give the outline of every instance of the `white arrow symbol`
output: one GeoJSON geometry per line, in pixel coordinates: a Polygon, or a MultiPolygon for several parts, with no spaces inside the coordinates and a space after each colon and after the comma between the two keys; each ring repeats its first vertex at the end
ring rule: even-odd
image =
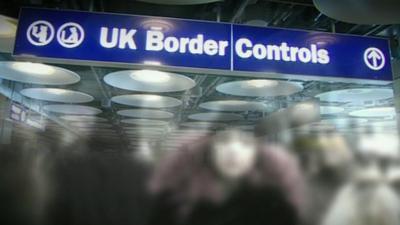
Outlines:
{"type": "Polygon", "coordinates": [[[367,48],[364,52],[364,61],[367,67],[375,71],[380,70],[385,66],[385,56],[381,50],[375,47],[369,47],[371,48],[367,48]]]}
{"type": "Polygon", "coordinates": [[[368,55],[368,57],[367,55],[368,59],[372,59],[372,62],[374,67],[378,67],[378,60],[380,60],[382,58],[381,55],[374,50],[372,50],[368,55]]]}

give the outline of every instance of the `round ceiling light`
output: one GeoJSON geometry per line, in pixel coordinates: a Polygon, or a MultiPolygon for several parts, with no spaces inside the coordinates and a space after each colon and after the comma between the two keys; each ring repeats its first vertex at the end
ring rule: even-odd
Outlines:
{"type": "Polygon", "coordinates": [[[334,119],[329,119],[323,120],[319,123],[331,124],[337,127],[337,128],[350,127],[356,125],[362,125],[368,122],[368,120],[359,118],[360,119],[354,118],[336,118],[334,119]]]}
{"type": "Polygon", "coordinates": [[[11,53],[14,45],[16,32],[17,28],[17,21],[16,19],[0,15],[0,52],[6,52],[11,53]]]}
{"type": "Polygon", "coordinates": [[[20,82],[24,83],[28,83],[44,85],[65,85],[72,84],[76,83],[80,81],[80,77],[76,73],[66,69],[54,66],[47,65],[38,63],[22,62],[17,62],[5,61],[0,63],[0,78],[8,80],[20,82]]]}
{"type": "Polygon", "coordinates": [[[195,82],[191,79],[185,76],[179,74],[167,72],[158,71],[154,70],[128,70],[115,72],[109,74],[104,77],[104,81],[108,84],[114,87],[126,90],[134,91],[151,92],[173,92],[184,91],[192,88],[195,86],[195,82]]]}
{"type": "Polygon", "coordinates": [[[116,113],[121,116],[138,118],[145,119],[170,119],[174,117],[174,114],[169,112],[158,110],[137,109],[136,109],[128,109],[124,110],[120,110],[116,113]]]}
{"type": "Polygon", "coordinates": [[[182,104],[182,101],[179,100],[175,98],[157,95],[141,94],[137,94],[135,95],[124,95],[112,97],[111,100],[112,101],[119,104],[127,105],[136,107],[155,108],[159,108],[176,107],[182,104]]]}
{"type": "Polygon", "coordinates": [[[112,128],[113,126],[112,124],[106,123],[87,122],[71,122],[68,124],[74,127],[83,128],[112,128]]]}
{"type": "Polygon", "coordinates": [[[152,19],[147,19],[141,22],[141,28],[143,28],[145,30],[158,30],[164,32],[162,33],[170,32],[174,27],[174,26],[170,21],[163,19],[159,18],[155,19],[156,18],[150,18],[152,19]]]}
{"type": "Polygon", "coordinates": [[[2,15],[0,15],[0,38],[9,37],[15,37],[17,28],[17,20],[12,18],[7,17],[2,15]]]}
{"type": "Polygon", "coordinates": [[[331,115],[338,114],[344,112],[344,108],[340,107],[332,106],[320,106],[320,114],[323,115],[331,115]]]}
{"type": "Polygon", "coordinates": [[[315,132],[321,133],[322,132],[332,132],[336,130],[336,126],[335,125],[325,121],[320,121],[322,122],[317,122],[309,124],[302,125],[293,129],[294,131],[299,132],[306,132],[306,133],[310,132],[314,133],[315,132]]]}
{"type": "Polygon", "coordinates": [[[225,83],[218,85],[216,89],[220,92],[226,94],[238,96],[255,97],[265,97],[284,96],[288,96],[303,90],[303,86],[297,83],[292,82],[272,80],[260,79],[256,79],[254,80],[236,81],[225,83]]]}
{"type": "Polygon", "coordinates": [[[208,129],[213,129],[225,127],[225,125],[224,123],[220,123],[204,122],[183,122],[185,123],[181,123],[180,126],[190,128],[208,129]]]}
{"type": "Polygon", "coordinates": [[[375,101],[393,98],[393,90],[388,88],[359,88],[355,89],[346,89],[333,91],[322,93],[315,96],[322,101],[329,102],[352,103],[361,103],[371,101],[375,101]]]}
{"type": "Polygon", "coordinates": [[[245,119],[240,115],[231,113],[215,113],[209,112],[211,113],[200,113],[189,115],[188,118],[192,120],[205,121],[232,121],[241,120],[245,119]]]}
{"type": "Polygon", "coordinates": [[[45,105],[43,108],[44,110],[49,112],[62,114],[81,115],[96,115],[102,113],[102,110],[92,107],[88,106],[78,105],[70,104],[72,105],[66,104],[56,104],[52,105],[45,105]]]}
{"type": "Polygon", "coordinates": [[[250,20],[246,22],[245,21],[245,25],[253,26],[262,27],[266,27],[268,26],[268,22],[264,20],[258,19],[253,19],[255,20],[250,20]]]}
{"type": "Polygon", "coordinates": [[[105,118],[94,116],[87,116],[81,115],[83,116],[69,115],[65,115],[67,116],[62,116],[59,118],[67,121],[80,122],[107,122],[109,121],[105,118]]]}
{"type": "Polygon", "coordinates": [[[195,140],[206,136],[210,135],[210,133],[206,133],[204,132],[200,133],[196,133],[194,132],[188,131],[188,133],[184,134],[179,133],[177,134],[169,134],[165,140],[165,142],[186,142],[191,140],[195,140]]]}
{"type": "Polygon", "coordinates": [[[130,124],[140,126],[167,126],[169,123],[166,121],[159,120],[141,119],[123,119],[122,118],[121,123],[126,124],[130,124]]]}
{"type": "Polygon", "coordinates": [[[375,118],[373,117],[380,118],[387,117],[392,118],[396,116],[396,112],[394,107],[378,107],[374,108],[371,108],[353,111],[349,113],[350,116],[368,118],[375,118]]]}
{"type": "Polygon", "coordinates": [[[30,88],[26,89],[23,89],[20,93],[25,96],[34,99],[45,101],[59,102],[68,103],[85,103],[93,101],[94,99],[93,97],[87,94],[81,92],[64,89],[54,88],[30,88]]]}
{"type": "Polygon", "coordinates": [[[240,112],[249,111],[265,111],[267,107],[265,104],[258,102],[245,101],[237,100],[223,100],[219,101],[211,101],[203,103],[200,104],[199,107],[202,108],[209,110],[218,111],[240,112]]]}

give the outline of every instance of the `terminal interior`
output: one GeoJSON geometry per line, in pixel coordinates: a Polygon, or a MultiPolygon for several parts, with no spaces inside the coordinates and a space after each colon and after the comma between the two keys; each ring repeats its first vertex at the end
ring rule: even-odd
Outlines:
{"type": "MultiPolygon", "coordinates": [[[[137,1],[31,1],[3,1],[0,22],[0,140],[0,222],[6,224],[145,224],[152,208],[151,198],[147,194],[147,181],[165,158],[196,144],[205,137],[232,130],[249,134],[262,142],[282,145],[299,163],[307,188],[311,194],[307,197],[313,210],[307,212],[304,224],[321,224],[337,192],[351,180],[355,165],[370,171],[369,165],[378,165],[381,178],[373,172],[364,174],[366,180],[385,178],[385,184],[400,192],[400,165],[398,147],[398,42],[399,22],[384,3],[377,10],[388,10],[386,14],[371,14],[378,22],[347,12],[354,6],[343,0],[333,6],[318,0],[287,0],[214,1],[210,0],[170,1],[145,0],[137,1]],[[339,79],[332,80],[315,77],[278,79],[260,75],[212,74],[206,71],[186,72],[158,68],[153,62],[133,67],[48,62],[39,60],[21,61],[12,56],[13,40],[17,26],[18,8],[28,6],[172,17],[233,23],[264,27],[290,28],[386,38],[391,41],[394,82],[380,82],[339,79]]],[[[393,8],[400,9],[396,3],[393,8]]]]}

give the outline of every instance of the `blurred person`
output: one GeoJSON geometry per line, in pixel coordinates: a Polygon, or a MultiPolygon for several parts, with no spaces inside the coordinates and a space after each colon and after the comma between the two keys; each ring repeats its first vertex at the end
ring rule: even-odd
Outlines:
{"type": "Polygon", "coordinates": [[[325,217],[321,225],[396,225],[400,224],[400,201],[394,190],[390,187],[376,161],[369,161],[366,166],[360,166],[355,171],[352,179],[340,189],[325,217]]]}
{"type": "Polygon", "coordinates": [[[400,194],[400,166],[398,161],[394,163],[391,163],[391,165],[389,165],[386,173],[386,177],[391,186],[392,186],[398,195],[400,194]]]}
{"type": "Polygon", "coordinates": [[[395,175],[392,169],[390,171],[390,160],[398,159],[399,155],[399,143],[397,135],[386,133],[368,133],[360,136],[356,147],[357,163],[353,171],[352,179],[341,188],[326,215],[322,225],[333,225],[337,224],[344,225],[391,225],[400,224],[400,201],[396,192],[391,186],[391,181],[395,175]]]}
{"type": "Polygon", "coordinates": [[[354,161],[354,156],[345,138],[341,135],[337,133],[330,133],[328,134],[313,136],[304,136],[296,138],[293,143],[292,147],[299,156],[302,166],[304,169],[308,185],[309,197],[310,197],[307,201],[308,205],[306,208],[306,218],[307,224],[318,224],[322,219],[324,213],[328,210],[329,204],[333,199],[338,190],[349,178],[349,170],[350,172],[354,161]]]}
{"type": "Polygon", "coordinates": [[[97,139],[79,143],[74,143],[64,148],[54,148],[58,150],[52,157],[52,180],[54,185],[52,198],[47,207],[46,223],[40,223],[51,225],[55,224],[62,225],[110,225],[143,224],[149,209],[149,201],[145,186],[148,176],[149,166],[142,161],[140,161],[133,157],[131,152],[107,152],[107,147],[103,147],[101,143],[97,139]]]}
{"type": "Polygon", "coordinates": [[[339,180],[344,179],[346,175],[347,175],[354,158],[353,153],[350,148],[346,139],[341,135],[337,133],[330,133],[328,134],[303,137],[296,139],[293,143],[293,147],[299,155],[306,172],[310,176],[317,176],[328,177],[339,180]]]}
{"type": "Polygon", "coordinates": [[[260,144],[252,135],[234,130],[220,132],[213,136],[204,138],[195,143],[183,147],[162,161],[158,168],[156,169],[149,185],[151,193],[155,199],[153,211],[149,220],[149,225],[157,225],[161,224],[172,225],[178,224],[187,225],[203,225],[207,224],[234,225],[259,225],[263,224],[286,225],[299,224],[301,213],[301,209],[304,203],[304,183],[295,159],[283,149],[277,146],[260,144]]]}

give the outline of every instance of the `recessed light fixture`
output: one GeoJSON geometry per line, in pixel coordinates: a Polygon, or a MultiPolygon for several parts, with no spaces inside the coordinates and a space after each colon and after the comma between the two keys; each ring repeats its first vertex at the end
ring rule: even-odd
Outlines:
{"type": "Polygon", "coordinates": [[[23,62],[4,61],[0,63],[0,78],[13,81],[43,85],[64,85],[73,84],[79,82],[81,77],[72,71],[62,68],[54,66],[47,65],[39,63],[23,62]]]}
{"type": "Polygon", "coordinates": [[[14,45],[18,21],[16,19],[1,15],[0,16],[0,52],[4,52],[11,53],[14,45]]]}
{"type": "Polygon", "coordinates": [[[54,88],[30,88],[26,89],[23,89],[20,93],[25,96],[29,98],[45,101],[59,102],[68,103],[84,103],[93,101],[94,99],[93,97],[87,94],[81,92],[64,89],[54,88]]]}
{"type": "Polygon", "coordinates": [[[174,117],[174,114],[166,111],[157,110],[141,109],[127,109],[125,110],[121,110],[117,111],[117,114],[121,116],[138,118],[145,119],[170,119],[174,117]]]}
{"type": "Polygon", "coordinates": [[[44,65],[46,64],[27,62],[15,62],[10,66],[14,69],[21,72],[39,75],[50,75],[54,73],[55,71],[55,70],[52,66],[44,65]]]}
{"type": "Polygon", "coordinates": [[[153,61],[147,60],[143,62],[143,64],[150,65],[161,65],[162,63],[158,61],[153,61]]]}
{"type": "Polygon", "coordinates": [[[242,120],[244,119],[241,115],[232,113],[215,113],[209,112],[211,113],[200,113],[189,115],[188,118],[192,120],[205,121],[229,121],[242,120]]]}
{"type": "Polygon", "coordinates": [[[74,127],[83,128],[112,128],[113,126],[112,124],[108,123],[100,123],[87,121],[85,122],[71,122],[68,124],[74,127]]]}
{"type": "Polygon", "coordinates": [[[17,27],[16,22],[17,24],[17,20],[1,15],[0,16],[0,36],[1,38],[8,37],[15,37],[17,27]]]}
{"type": "Polygon", "coordinates": [[[105,76],[104,80],[107,84],[117,88],[133,91],[150,92],[175,92],[184,91],[192,88],[196,85],[194,81],[188,77],[179,74],[167,72],[152,70],[125,70],[111,73],[105,76]]]}
{"type": "Polygon", "coordinates": [[[152,70],[139,70],[131,73],[130,77],[135,80],[143,82],[152,83],[163,83],[168,81],[172,78],[171,77],[168,73],[160,71],[152,70]]]}
{"type": "Polygon", "coordinates": [[[393,90],[388,88],[357,88],[355,89],[348,89],[338,90],[326,92],[316,95],[321,101],[329,102],[352,103],[361,103],[381,100],[393,98],[393,90]]]}
{"type": "Polygon", "coordinates": [[[238,100],[222,100],[218,101],[211,101],[202,103],[198,106],[201,108],[208,109],[206,110],[221,111],[239,112],[248,111],[265,111],[268,107],[264,104],[259,102],[255,102],[238,100]]]}
{"type": "Polygon", "coordinates": [[[396,112],[394,107],[374,107],[376,108],[371,108],[358,110],[350,112],[349,115],[351,116],[358,117],[371,118],[375,117],[380,118],[386,117],[387,118],[392,118],[396,116],[396,112]]]}
{"type": "Polygon", "coordinates": [[[278,85],[279,83],[277,81],[273,80],[250,80],[245,82],[247,83],[247,84],[254,87],[258,88],[267,87],[274,87],[278,85]]]}
{"type": "Polygon", "coordinates": [[[132,106],[136,107],[155,108],[159,108],[174,107],[178,106],[182,104],[182,101],[171,97],[157,95],[143,94],[137,94],[133,95],[124,95],[112,97],[111,101],[120,104],[132,106]]]}
{"type": "Polygon", "coordinates": [[[261,79],[256,79],[254,80],[249,80],[237,81],[229,82],[221,84],[216,87],[217,91],[226,94],[238,96],[253,97],[267,97],[284,96],[288,96],[303,90],[302,84],[292,82],[284,81],[271,80],[261,79]]]}
{"type": "Polygon", "coordinates": [[[323,115],[329,115],[338,114],[344,112],[345,109],[341,107],[333,106],[320,106],[320,114],[323,115]]]}
{"type": "Polygon", "coordinates": [[[143,119],[123,119],[122,118],[121,123],[126,124],[130,124],[138,126],[167,126],[169,123],[166,121],[159,120],[143,119]]]}
{"type": "Polygon", "coordinates": [[[62,114],[81,115],[96,115],[102,113],[102,110],[98,109],[93,107],[80,105],[68,104],[56,104],[52,105],[45,105],[43,108],[44,110],[49,112],[62,114]]]}
{"type": "Polygon", "coordinates": [[[105,122],[109,121],[105,118],[100,117],[96,116],[90,116],[80,115],[82,116],[76,115],[67,115],[63,116],[60,116],[60,119],[68,121],[85,122],[83,121],[93,122],[91,121],[98,122],[105,122]]]}
{"type": "Polygon", "coordinates": [[[206,129],[210,129],[226,127],[224,123],[208,122],[197,121],[195,122],[186,122],[179,124],[182,127],[195,128],[206,129]]]}

